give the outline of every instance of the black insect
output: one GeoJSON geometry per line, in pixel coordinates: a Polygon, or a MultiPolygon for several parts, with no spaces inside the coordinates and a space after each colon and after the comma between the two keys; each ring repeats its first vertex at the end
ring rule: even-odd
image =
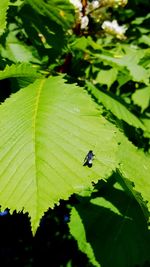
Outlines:
{"type": "Polygon", "coordinates": [[[83,166],[89,166],[87,167],[91,168],[93,164],[93,160],[95,155],[94,155],[92,150],[90,150],[86,156],[84,160],[83,166]]]}

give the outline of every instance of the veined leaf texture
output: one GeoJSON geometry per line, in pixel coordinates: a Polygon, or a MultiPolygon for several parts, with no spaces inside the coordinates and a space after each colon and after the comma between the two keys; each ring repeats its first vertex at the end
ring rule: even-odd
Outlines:
{"type": "Polygon", "coordinates": [[[100,114],[97,106],[83,89],[72,84],[67,84],[61,76],[36,80],[34,83],[14,94],[0,106],[0,160],[1,164],[0,173],[0,203],[3,209],[7,207],[13,210],[29,212],[33,232],[35,232],[39,224],[40,219],[45,211],[59,202],[60,199],[67,199],[72,193],[76,193],[91,185],[92,181],[96,182],[101,178],[105,178],[110,175],[117,165],[116,156],[117,143],[115,139],[115,127],[104,119],[100,114]],[[95,155],[92,168],[83,165],[84,158],[90,149],[95,155]]]}

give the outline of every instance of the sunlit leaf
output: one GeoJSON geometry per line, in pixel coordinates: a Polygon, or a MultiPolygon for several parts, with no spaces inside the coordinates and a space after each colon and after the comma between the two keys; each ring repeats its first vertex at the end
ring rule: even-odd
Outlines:
{"type": "Polygon", "coordinates": [[[149,106],[150,100],[150,86],[144,88],[143,89],[137,90],[136,90],[132,96],[132,98],[135,104],[141,107],[142,112],[149,106]]]}
{"type": "Polygon", "coordinates": [[[87,82],[88,90],[98,101],[98,102],[103,104],[106,108],[107,109],[111,111],[117,118],[123,120],[130,125],[134,126],[135,127],[145,129],[145,128],[141,121],[131,112],[128,109],[125,105],[116,98],[109,94],[101,91],[96,88],[97,87],[92,84],[93,83],[87,82]]]}
{"type": "Polygon", "coordinates": [[[112,84],[113,84],[117,77],[118,71],[114,68],[113,68],[109,70],[101,70],[99,71],[97,76],[96,78],[96,82],[100,83],[101,84],[106,84],[109,89],[112,84]]]}
{"type": "Polygon", "coordinates": [[[73,193],[78,192],[91,185],[92,181],[96,182],[101,178],[105,178],[110,175],[117,165],[115,158],[117,147],[117,143],[115,139],[115,128],[101,116],[97,106],[83,89],[71,84],[65,84],[61,77],[52,77],[47,79],[38,80],[29,86],[21,90],[12,96],[0,106],[0,114],[1,118],[0,123],[0,159],[1,163],[0,176],[0,202],[3,208],[9,207],[12,210],[21,210],[28,211],[31,217],[31,221],[33,232],[35,232],[39,224],[39,220],[43,214],[49,207],[53,208],[61,199],[66,199],[73,193]],[[83,165],[84,159],[90,149],[95,155],[92,168],[83,165]]]}
{"type": "Polygon", "coordinates": [[[6,26],[6,20],[7,12],[10,2],[9,0],[1,0],[0,3],[0,36],[4,33],[6,26]]]}
{"type": "Polygon", "coordinates": [[[31,65],[32,64],[27,63],[23,63],[19,64],[19,62],[17,65],[13,64],[10,66],[7,65],[5,69],[2,71],[0,71],[0,80],[8,78],[19,77],[31,77],[38,78],[40,76],[37,72],[36,68],[31,65]]]}

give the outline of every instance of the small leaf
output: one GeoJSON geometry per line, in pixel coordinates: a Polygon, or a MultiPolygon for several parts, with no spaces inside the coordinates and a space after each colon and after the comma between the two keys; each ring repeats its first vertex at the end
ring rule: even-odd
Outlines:
{"type": "Polygon", "coordinates": [[[139,43],[143,43],[147,45],[148,46],[150,46],[150,35],[144,35],[144,33],[141,37],[140,39],[139,37],[139,43]]]}
{"type": "Polygon", "coordinates": [[[33,77],[38,78],[40,76],[39,72],[38,74],[36,68],[31,65],[32,64],[27,63],[23,63],[19,64],[19,62],[17,65],[13,64],[10,66],[7,65],[3,71],[0,71],[0,80],[8,78],[19,77],[33,77]]]}
{"type": "Polygon", "coordinates": [[[9,0],[1,0],[0,3],[0,36],[4,33],[6,26],[6,20],[7,12],[10,2],[9,0]]]}
{"type": "Polygon", "coordinates": [[[137,90],[136,90],[134,94],[133,92],[132,98],[133,102],[139,106],[141,107],[142,111],[142,112],[149,106],[150,100],[150,86],[144,88],[143,89],[137,90]]]}
{"type": "Polygon", "coordinates": [[[8,34],[6,38],[6,41],[5,46],[0,45],[1,55],[2,57],[7,58],[12,61],[16,63],[21,62],[27,62],[25,63],[31,62],[36,64],[40,64],[41,62],[39,59],[38,53],[37,52],[33,46],[30,46],[24,43],[17,39],[16,35],[18,34],[18,30],[16,30],[14,25],[10,24],[8,28],[8,34]]]}
{"type": "Polygon", "coordinates": [[[117,69],[113,68],[109,69],[111,70],[100,70],[98,73],[97,78],[96,76],[96,81],[101,84],[106,84],[109,89],[112,84],[113,84],[117,77],[118,71],[117,69]]]}
{"type": "Polygon", "coordinates": [[[142,120],[144,125],[146,129],[146,132],[144,133],[145,135],[146,138],[146,134],[149,139],[150,137],[150,118],[143,118],[142,120]]]}

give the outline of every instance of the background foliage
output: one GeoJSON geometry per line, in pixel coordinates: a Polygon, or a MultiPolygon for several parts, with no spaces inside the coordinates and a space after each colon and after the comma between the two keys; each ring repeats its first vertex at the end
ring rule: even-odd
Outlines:
{"type": "Polygon", "coordinates": [[[149,1],[133,0],[123,7],[122,0],[118,4],[114,1],[102,1],[98,8],[90,9],[94,1],[82,1],[80,11],[67,0],[33,0],[3,0],[0,4],[0,113],[0,203],[1,207],[0,220],[1,242],[0,253],[3,266],[43,266],[47,264],[51,266],[65,266],[138,267],[150,267],[150,245],[149,222],[150,198],[149,194],[150,182],[150,158],[149,154],[150,120],[150,109],[149,105],[150,95],[150,66],[149,62],[150,54],[150,34],[149,27],[150,17],[148,13],[149,1]],[[105,20],[117,20],[120,25],[126,25],[127,29],[126,33],[118,35],[102,26],[105,20]],[[95,153],[91,168],[83,166],[85,157],[90,149],[95,153]],[[88,24],[84,26],[82,19],[87,16],[88,24]]]}

